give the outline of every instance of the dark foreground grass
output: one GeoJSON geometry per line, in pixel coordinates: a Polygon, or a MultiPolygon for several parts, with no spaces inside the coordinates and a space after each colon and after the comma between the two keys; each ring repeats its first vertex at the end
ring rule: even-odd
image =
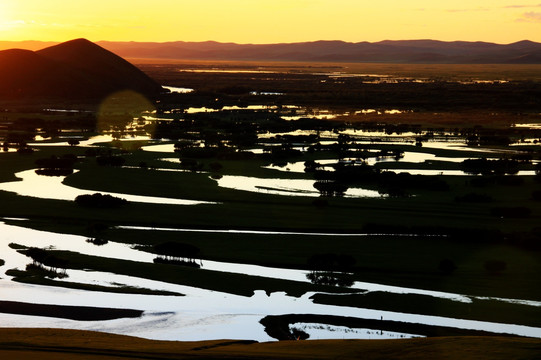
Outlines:
{"type": "Polygon", "coordinates": [[[192,342],[155,341],[125,336],[83,331],[48,329],[0,329],[0,358],[8,360],[14,359],[21,360],[32,359],[53,360],[79,359],[92,360],[110,360],[123,358],[142,359],[333,359],[456,359],[464,360],[475,359],[537,359],[541,349],[541,340],[526,338],[494,337],[458,337],[424,338],[397,340],[338,340],[290,341],[259,343],[248,341],[220,340],[192,342]]]}

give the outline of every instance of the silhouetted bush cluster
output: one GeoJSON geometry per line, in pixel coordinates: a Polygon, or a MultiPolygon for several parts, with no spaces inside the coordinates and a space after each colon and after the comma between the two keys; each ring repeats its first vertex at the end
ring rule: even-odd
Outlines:
{"type": "Polygon", "coordinates": [[[40,175],[49,176],[67,176],[73,174],[73,169],[65,168],[61,168],[57,169],[37,169],[35,170],[36,174],[40,175]]]}
{"type": "Polygon", "coordinates": [[[412,175],[406,172],[398,173],[391,171],[384,171],[380,172],[371,166],[364,164],[359,165],[355,164],[348,164],[340,163],[334,166],[336,171],[317,170],[317,164],[312,163],[308,163],[304,165],[314,174],[314,178],[319,181],[329,182],[334,181],[338,184],[348,187],[352,184],[372,184],[378,186],[381,192],[394,196],[407,196],[406,190],[411,189],[438,191],[447,191],[450,187],[443,179],[437,176],[412,175]]]}
{"type": "Polygon", "coordinates": [[[309,334],[302,330],[294,327],[292,328],[291,329],[291,334],[294,340],[306,340],[310,337],[309,334]]]}
{"type": "Polygon", "coordinates": [[[345,184],[335,181],[316,181],[313,186],[320,192],[321,196],[328,197],[332,197],[334,196],[339,197],[344,195],[348,188],[345,184]]]}
{"type": "Polygon", "coordinates": [[[347,272],[352,271],[356,261],[351,255],[327,253],[328,254],[317,254],[312,256],[307,260],[308,266],[311,270],[306,276],[313,284],[346,287],[353,285],[353,275],[347,272]]]}
{"type": "Polygon", "coordinates": [[[101,238],[88,238],[86,241],[86,242],[91,243],[97,246],[102,246],[107,244],[108,242],[108,240],[101,238]]]}
{"type": "Polygon", "coordinates": [[[154,252],[160,256],[154,259],[155,264],[156,263],[185,265],[198,268],[201,266],[194,261],[199,257],[200,249],[194,245],[175,242],[166,242],[154,246],[154,252]]]}
{"type": "Polygon", "coordinates": [[[62,278],[67,277],[66,272],[67,267],[69,262],[65,259],[61,259],[53,255],[48,253],[46,250],[34,247],[32,247],[24,251],[24,254],[32,259],[34,263],[27,265],[27,270],[33,270],[42,271],[44,275],[51,278],[55,278],[57,277],[62,278]]]}
{"type": "Polygon", "coordinates": [[[351,274],[334,272],[328,271],[312,271],[305,276],[312,284],[317,285],[333,286],[344,287],[351,287],[354,283],[353,277],[351,274]]]}
{"type": "Polygon", "coordinates": [[[461,164],[461,169],[466,173],[475,175],[480,174],[484,175],[501,174],[514,174],[518,173],[519,169],[519,161],[515,160],[504,159],[494,160],[490,160],[483,158],[477,159],[468,159],[464,160],[461,164]]]}
{"type": "Polygon", "coordinates": [[[78,158],[74,155],[71,154],[60,157],[53,155],[48,158],[36,159],[35,164],[40,168],[35,171],[38,175],[55,176],[66,176],[72,174],[74,165],[78,158]]]}
{"type": "Polygon", "coordinates": [[[76,197],[75,201],[77,205],[85,207],[94,208],[111,209],[118,208],[126,204],[127,204],[127,200],[106,194],[96,193],[91,195],[80,195],[76,197]]]}

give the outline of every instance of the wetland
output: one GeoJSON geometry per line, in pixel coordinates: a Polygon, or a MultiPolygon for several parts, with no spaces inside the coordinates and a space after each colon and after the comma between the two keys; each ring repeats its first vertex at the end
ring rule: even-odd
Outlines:
{"type": "Polygon", "coordinates": [[[541,171],[540,164],[541,84],[534,75],[539,69],[503,66],[489,74],[478,67],[439,67],[419,78],[419,66],[402,66],[398,71],[372,64],[378,71],[339,64],[259,64],[257,70],[247,63],[171,63],[138,65],[168,90],[151,102],[126,94],[110,100],[105,111],[90,104],[2,104],[0,127],[3,149],[0,153],[1,246],[2,326],[86,329],[164,340],[202,340],[231,339],[265,341],[294,338],[393,338],[447,335],[506,335],[541,338],[541,292],[537,275],[541,269],[541,171]],[[96,318],[78,319],[53,314],[78,312],[77,306],[87,315],[95,308],[96,318]],[[348,277],[348,282],[313,282],[314,274],[323,279],[348,277]],[[119,316],[105,322],[100,317],[106,307],[119,316]],[[47,253],[43,259],[30,256],[34,247],[47,253]],[[153,262],[159,254],[177,260],[165,263],[153,262]],[[162,254],[164,244],[177,244],[170,253],[162,254]],[[81,195],[94,196],[94,201],[75,201],[81,195]]]}

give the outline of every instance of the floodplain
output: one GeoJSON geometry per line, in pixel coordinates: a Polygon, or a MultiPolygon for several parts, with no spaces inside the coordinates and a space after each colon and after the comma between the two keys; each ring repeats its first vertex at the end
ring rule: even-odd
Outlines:
{"type": "Polygon", "coordinates": [[[277,64],[132,61],[170,91],[152,102],[131,94],[120,94],[99,107],[88,104],[37,105],[2,104],[0,170],[2,286],[14,289],[4,301],[50,305],[124,309],[143,312],[139,317],[84,321],[63,317],[42,317],[7,310],[0,315],[3,327],[46,327],[95,330],[162,340],[206,340],[229,339],[266,341],[291,339],[398,338],[443,336],[504,335],[541,338],[541,289],[537,275],[541,269],[541,166],[541,115],[539,66],[503,65],[277,64]],[[33,256],[35,247],[44,250],[49,261],[33,256]],[[307,315],[297,323],[296,315],[307,315]]]}

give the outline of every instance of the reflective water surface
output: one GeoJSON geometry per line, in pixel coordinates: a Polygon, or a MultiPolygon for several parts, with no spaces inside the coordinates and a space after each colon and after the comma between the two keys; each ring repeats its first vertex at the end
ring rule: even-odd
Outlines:
{"type": "MultiPolygon", "coordinates": [[[[314,304],[309,298],[315,293],[308,293],[298,298],[288,296],[283,293],[266,294],[262,291],[256,291],[253,296],[247,297],[132,277],[100,272],[68,270],[68,281],[111,286],[126,285],[158,290],[166,290],[184,294],[185,296],[136,295],[95,292],[14,283],[5,276],[0,280],[2,300],[47,304],[70,305],[139,309],[146,311],[141,318],[104,321],[78,321],[32,316],[0,314],[0,327],[45,327],[93,330],[165,340],[246,339],[262,341],[272,341],[258,322],[263,316],[296,313],[320,314],[392,320],[512,333],[528,336],[541,337],[541,329],[525,326],[502,324],[365,309],[314,304]]],[[[153,255],[131,249],[126,245],[110,243],[100,248],[85,242],[85,237],[38,231],[0,223],[0,253],[7,264],[0,268],[2,273],[11,268],[20,268],[31,261],[7,246],[11,242],[29,246],[47,247],[52,246],[56,249],[76,251],[87,254],[148,262],[153,255]]],[[[274,276],[288,278],[287,273],[303,274],[303,271],[282,269],[284,273],[276,273],[277,269],[267,268],[263,274],[258,269],[266,268],[238,264],[244,273],[257,276],[274,276]]],[[[317,338],[344,338],[344,329],[328,328],[325,332],[320,328],[307,330],[317,338]]],[[[354,338],[374,338],[373,331],[355,330],[354,338]]],[[[204,268],[221,267],[222,263],[211,265],[209,261],[203,261],[204,268]]],[[[222,271],[231,271],[230,264],[224,264],[222,271]]],[[[410,336],[407,334],[387,334],[391,336],[410,336]]]]}
{"type": "Polygon", "coordinates": [[[190,93],[194,91],[194,89],[190,88],[177,87],[169,86],[161,86],[164,88],[168,90],[172,93],[190,93]]]}
{"type": "Polygon", "coordinates": [[[0,183],[0,190],[14,192],[22,196],[28,196],[40,198],[62,200],[73,200],[80,195],[91,195],[98,192],[107,195],[123,198],[129,201],[138,202],[162,204],[187,205],[210,204],[209,202],[181,199],[133,195],[121,193],[115,193],[100,191],[83,190],[66,185],[62,182],[65,177],[53,177],[37,175],[34,169],[20,172],[15,174],[22,181],[0,183]]]}
{"type": "Polygon", "coordinates": [[[401,333],[386,331],[380,331],[372,329],[367,329],[351,328],[340,326],[334,326],[325,324],[309,323],[294,323],[289,326],[290,329],[295,329],[300,330],[308,334],[310,340],[328,339],[328,333],[335,333],[337,339],[389,339],[418,337],[412,334],[401,333]]]}
{"type": "MultiPolygon", "coordinates": [[[[306,179],[292,179],[270,178],[261,178],[241,176],[234,176],[226,175],[218,179],[214,179],[221,187],[239,190],[264,193],[268,194],[292,196],[304,196],[319,197],[320,193],[314,188],[314,180],[306,179]]],[[[384,197],[378,191],[358,188],[349,188],[345,193],[344,197],[384,197]]]]}

